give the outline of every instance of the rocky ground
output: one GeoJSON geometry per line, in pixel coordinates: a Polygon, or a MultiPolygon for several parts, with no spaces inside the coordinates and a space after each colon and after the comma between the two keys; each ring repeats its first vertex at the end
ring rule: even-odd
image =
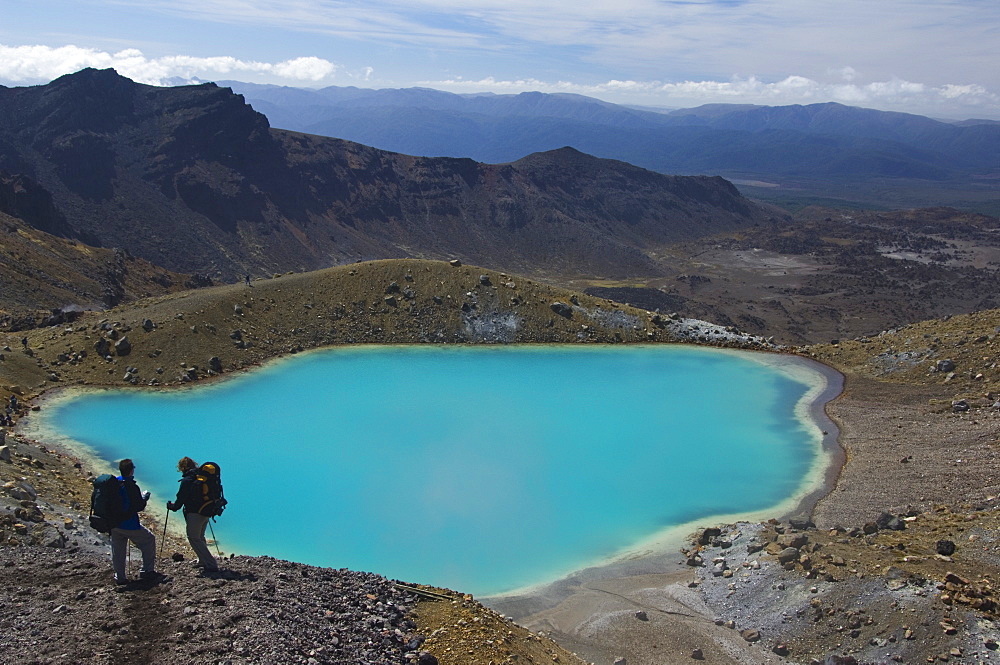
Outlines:
{"type": "Polygon", "coordinates": [[[0,580],[6,599],[0,611],[1,642],[7,662],[36,663],[214,663],[222,662],[283,663],[370,663],[384,665],[417,661],[422,640],[415,623],[406,617],[416,600],[416,596],[375,575],[323,569],[265,558],[239,557],[228,559],[220,573],[203,573],[188,561],[161,561],[162,580],[140,581],[117,587],[108,584],[106,556],[47,548],[5,548],[0,551],[0,580]]]}
{"type": "Polygon", "coordinates": [[[793,223],[756,226],[752,229],[662,248],[655,254],[666,275],[624,282],[581,276],[574,281],[561,280],[557,283],[649,309],[676,311],[683,315],[736,326],[753,333],[773,336],[783,344],[812,344],[871,335],[885,329],[942,316],[1000,307],[995,287],[1000,250],[997,219],[943,208],[875,213],[808,208],[798,213],[793,223]]]}
{"type": "MultiPolygon", "coordinates": [[[[997,511],[1000,429],[997,391],[1000,311],[930,321],[859,339],[793,350],[839,368],[847,377],[845,392],[826,409],[838,424],[846,461],[826,496],[812,507],[813,525],[782,523],[724,525],[658,562],[654,573],[573,582],[571,592],[550,603],[540,596],[520,609],[489,601],[529,631],[457,592],[401,590],[387,581],[271,560],[236,557],[220,578],[198,578],[188,563],[163,562],[170,582],[114,592],[102,540],[81,524],[91,468],[49,445],[11,434],[0,454],[0,540],[29,547],[0,549],[3,596],[0,612],[4,651],[19,662],[100,661],[114,649],[134,660],[155,652],[166,662],[325,662],[381,662],[333,657],[329,614],[346,597],[357,603],[349,620],[358,623],[390,603],[402,611],[388,638],[397,663],[424,650],[443,663],[580,662],[569,651],[602,665],[623,659],[630,665],[692,662],[741,663],[816,662],[990,662],[997,659],[995,583],[1000,572],[997,511]],[[89,656],[78,638],[103,617],[155,606],[163,626],[142,626],[114,618],[89,656]],[[259,635],[285,631],[281,646],[265,644],[259,635]],[[327,587],[339,583],[355,590],[336,594],[327,587]],[[200,655],[179,654],[189,642],[200,655]],[[419,649],[406,646],[421,635],[419,649]]],[[[48,329],[2,339],[0,397],[18,396],[22,415],[39,406],[38,393],[66,384],[173,385],[209,379],[218,356],[223,374],[301,349],[339,342],[481,341],[598,342],[687,339],[770,348],[765,341],[736,331],[660,316],[476,268],[419,262],[381,262],[334,269],[317,280],[300,275],[168,296],[48,329]],[[131,350],[121,356],[114,345],[128,337],[131,350]]],[[[186,553],[186,544],[170,541],[166,550],[186,553]]]]}

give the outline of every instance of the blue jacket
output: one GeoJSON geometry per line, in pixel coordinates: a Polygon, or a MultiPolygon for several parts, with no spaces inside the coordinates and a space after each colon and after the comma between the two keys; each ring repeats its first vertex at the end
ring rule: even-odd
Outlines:
{"type": "Polygon", "coordinates": [[[120,487],[119,491],[122,499],[123,512],[130,516],[118,524],[116,528],[133,530],[139,529],[141,525],[139,520],[138,513],[145,509],[146,503],[138,486],[132,476],[124,477],[119,475],[120,487]]]}

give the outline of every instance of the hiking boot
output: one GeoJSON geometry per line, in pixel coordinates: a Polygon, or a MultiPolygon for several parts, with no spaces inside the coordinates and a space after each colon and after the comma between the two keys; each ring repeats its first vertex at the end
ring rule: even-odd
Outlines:
{"type": "Polygon", "coordinates": [[[140,572],[139,577],[144,580],[161,580],[166,576],[162,573],[157,571],[147,571],[145,572],[140,572]]]}
{"type": "Polygon", "coordinates": [[[113,583],[117,586],[120,586],[129,584],[129,580],[124,578],[121,579],[115,578],[113,583]]]}

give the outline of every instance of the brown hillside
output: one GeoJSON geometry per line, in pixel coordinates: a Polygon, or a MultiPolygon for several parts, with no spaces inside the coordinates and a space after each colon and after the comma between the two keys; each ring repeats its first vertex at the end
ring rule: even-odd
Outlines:
{"type": "Polygon", "coordinates": [[[6,385],[18,384],[31,394],[58,383],[170,385],[255,366],[276,356],[334,344],[415,343],[603,343],[671,341],[694,338],[732,346],[771,348],[764,340],[703,324],[693,324],[495,271],[434,261],[386,260],[338,267],[312,273],[279,275],[269,279],[201,289],[156,297],[103,312],[86,312],[73,323],[23,332],[32,355],[12,353],[0,368],[17,374],[6,385]]]}
{"type": "Polygon", "coordinates": [[[0,296],[0,329],[17,330],[30,328],[49,319],[51,323],[59,321],[59,315],[52,319],[52,310],[62,310],[70,316],[81,310],[98,310],[135,299],[188,289],[194,285],[190,277],[156,267],[121,250],[95,248],[78,241],[61,238],[36,229],[18,219],[0,213],[0,282],[3,286],[0,296]]]}

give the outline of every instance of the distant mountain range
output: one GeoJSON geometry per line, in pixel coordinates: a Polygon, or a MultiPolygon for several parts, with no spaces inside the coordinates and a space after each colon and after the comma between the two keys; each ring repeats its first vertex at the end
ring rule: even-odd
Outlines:
{"type": "Polygon", "coordinates": [[[342,140],[269,128],[268,120],[228,89],[211,84],[170,88],[140,85],[109,70],[88,69],[41,86],[0,89],[0,211],[45,232],[102,247],[115,247],[167,269],[185,273],[204,273],[230,280],[236,275],[315,269],[361,259],[403,257],[460,258],[477,264],[523,272],[576,271],[612,277],[657,273],[662,268],[648,256],[651,247],[747,227],[773,219],[777,213],[749,201],[723,178],[666,176],[618,161],[598,159],[568,147],[529,155],[512,163],[492,165],[465,159],[413,157],[342,140]]]}
{"type": "Polygon", "coordinates": [[[921,116],[851,107],[835,103],[775,107],[716,104],[661,113],[616,105],[579,95],[530,92],[513,95],[461,95],[421,88],[370,90],[343,86],[312,90],[224,81],[277,127],[356,141],[379,148],[416,155],[466,157],[489,163],[509,162],[534,152],[569,146],[596,156],[620,160],[663,173],[720,175],[737,180],[789,183],[815,190],[828,189],[802,183],[833,182],[865,183],[872,179],[929,181],[953,188],[957,185],[1000,198],[993,184],[1000,171],[1000,124],[985,120],[948,123],[921,116]]]}

